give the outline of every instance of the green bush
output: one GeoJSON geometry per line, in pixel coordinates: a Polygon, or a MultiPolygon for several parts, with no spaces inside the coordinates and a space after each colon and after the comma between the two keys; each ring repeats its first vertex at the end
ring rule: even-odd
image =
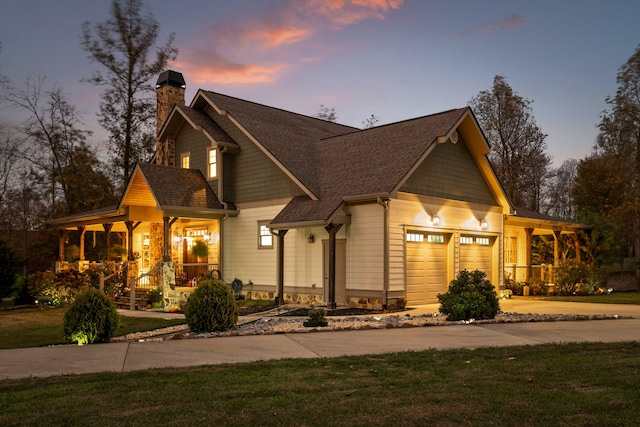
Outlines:
{"type": "Polygon", "coordinates": [[[464,270],[459,272],[455,280],[451,281],[448,291],[444,294],[437,295],[441,305],[439,311],[443,314],[447,315],[447,320],[468,320],[475,319],[477,320],[494,318],[500,309],[498,299],[493,285],[487,280],[484,272],[477,270],[472,271],[464,270]]]}
{"type": "Polygon", "coordinates": [[[199,283],[198,287],[190,296],[184,308],[185,317],[188,325],[193,332],[202,332],[225,331],[230,329],[237,323],[239,311],[233,295],[228,285],[219,280],[208,280],[199,283]]]}
{"type": "Polygon", "coordinates": [[[325,318],[325,313],[324,309],[320,308],[315,308],[311,307],[308,312],[309,317],[308,320],[303,322],[303,327],[325,327],[328,325],[328,321],[325,318]]]}
{"type": "Polygon", "coordinates": [[[29,292],[38,304],[62,305],[71,303],[79,293],[88,289],[97,287],[92,284],[90,275],[71,269],[54,273],[50,271],[40,272],[34,274],[32,280],[29,280],[29,292]]]}
{"type": "Polygon", "coordinates": [[[114,334],[119,324],[119,316],[115,305],[102,293],[95,289],[89,289],[78,294],[74,301],[65,314],[64,319],[64,332],[65,340],[70,343],[87,344],[98,342],[108,342],[114,334]]]}

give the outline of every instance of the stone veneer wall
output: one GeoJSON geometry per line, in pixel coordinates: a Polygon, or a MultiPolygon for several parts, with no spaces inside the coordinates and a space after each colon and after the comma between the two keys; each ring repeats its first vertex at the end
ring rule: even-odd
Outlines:
{"type": "MultiPolygon", "coordinates": [[[[170,112],[174,105],[185,105],[185,89],[183,88],[170,85],[164,85],[156,90],[157,103],[156,108],[157,135],[158,135],[170,112]]],[[[156,145],[156,164],[168,166],[175,166],[175,144],[173,140],[168,140],[162,144],[158,139],[156,145]]]]}

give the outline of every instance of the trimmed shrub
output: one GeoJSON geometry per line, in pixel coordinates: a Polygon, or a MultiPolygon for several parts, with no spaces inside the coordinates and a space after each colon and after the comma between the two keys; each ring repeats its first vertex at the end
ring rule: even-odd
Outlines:
{"type": "Polygon", "coordinates": [[[237,323],[239,311],[233,295],[228,285],[219,280],[207,280],[199,283],[198,288],[190,295],[184,308],[185,317],[188,325],[193,332],[204,332],[225,331],[231,329],[237,323]]]}
{"type": "Polygon", "coordinates": [[[95,289],[89,289],[77,295],[77,296],[65,314],[64,319],[64,332],[65,340],[70,343],[89,344],[96,342],[108,342],[113,336],[119,324],[119,317],[115,304],[108,299],[103,293],[95,289]]]}
{"type": "Polygon", "coordinates": [[[321,308],[317,308],[311,307],[308,312],[308,316],[309,316],[308,320],[304,321],[303,324],[304,327],[324,327],[328,326],[328,322],[325,318],[325,310],[321,308]]]}
{"type": "Polygon", "coordinates": [[[500,308],[498,299],[494,287],[489,280],[486,280],[486,274],[478,270],[470,271],[464,270],[459,272],[456,278],[451,281],[448,291],[444,294],[437,295],[441,305],[439,311],[443,314],[447,315],[447,320],[457,321],[474,319],[478,320],[495,318],[500,308]]]}

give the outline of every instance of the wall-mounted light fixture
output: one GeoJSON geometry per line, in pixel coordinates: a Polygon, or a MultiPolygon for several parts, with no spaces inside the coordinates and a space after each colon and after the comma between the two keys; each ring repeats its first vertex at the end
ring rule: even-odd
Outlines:
{"type": "Polygon", "coordinates": [[[484,231],[486,231],[488,228],[488,221],[487,223],[486,219],[482,219],[484,220],[480,221],[480,229],[484,231]]]}
{"type": "Polygon", "coordinates": [[[440,217],[438,215],[434,215],[432,218],[432,225],[434,226],[438,226],[440,223],[440,217]]]}
{"type": "Polygon", "coordinates": [[[183,242],[183,236],[181,234],[174,236],[174,243],[177,245],[183,242]]]}
{"type": "Polygon", "coordinates": [[[209,242],[211,240],[212,236],[212,234],[207,231],[203,236],[203,240],[206,242],[209,242]]]}
{"type": "Polygon", "coordinates": [[[315,242],[315,236],[311,233],[310,233],[307,240],[309,241],[307,242],[311,244],[315,242]]]}

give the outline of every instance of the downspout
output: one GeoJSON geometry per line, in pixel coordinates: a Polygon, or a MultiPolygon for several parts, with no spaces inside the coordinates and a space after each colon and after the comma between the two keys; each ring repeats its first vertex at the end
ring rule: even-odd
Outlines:
{"type": "MultiPolygon", "coordinates": [[[[220,160],[218,165],[218,198],[223,207],[225,211],[228,209],[228,204],[223,201],[223,154],[227,151],[228,147],[224,145],[220,150],[220,160]]],[[[219,228],[219,263],[218,265],[219,279],[223,281],[223,267],[224,252],[223,237],[223,227],[224,221],[228,218],[228,214],[225,214],[222,219],[219,220],[220,227],[219,228]]]]}
{"type": "Polygon", "coordinates": [[[382,304],[385,309],[387,308],[387,304],[389,287],[389,207],[390,199],[378,197],[376,202],[384,208],[383,243],[383,289],[382,304]]]}

